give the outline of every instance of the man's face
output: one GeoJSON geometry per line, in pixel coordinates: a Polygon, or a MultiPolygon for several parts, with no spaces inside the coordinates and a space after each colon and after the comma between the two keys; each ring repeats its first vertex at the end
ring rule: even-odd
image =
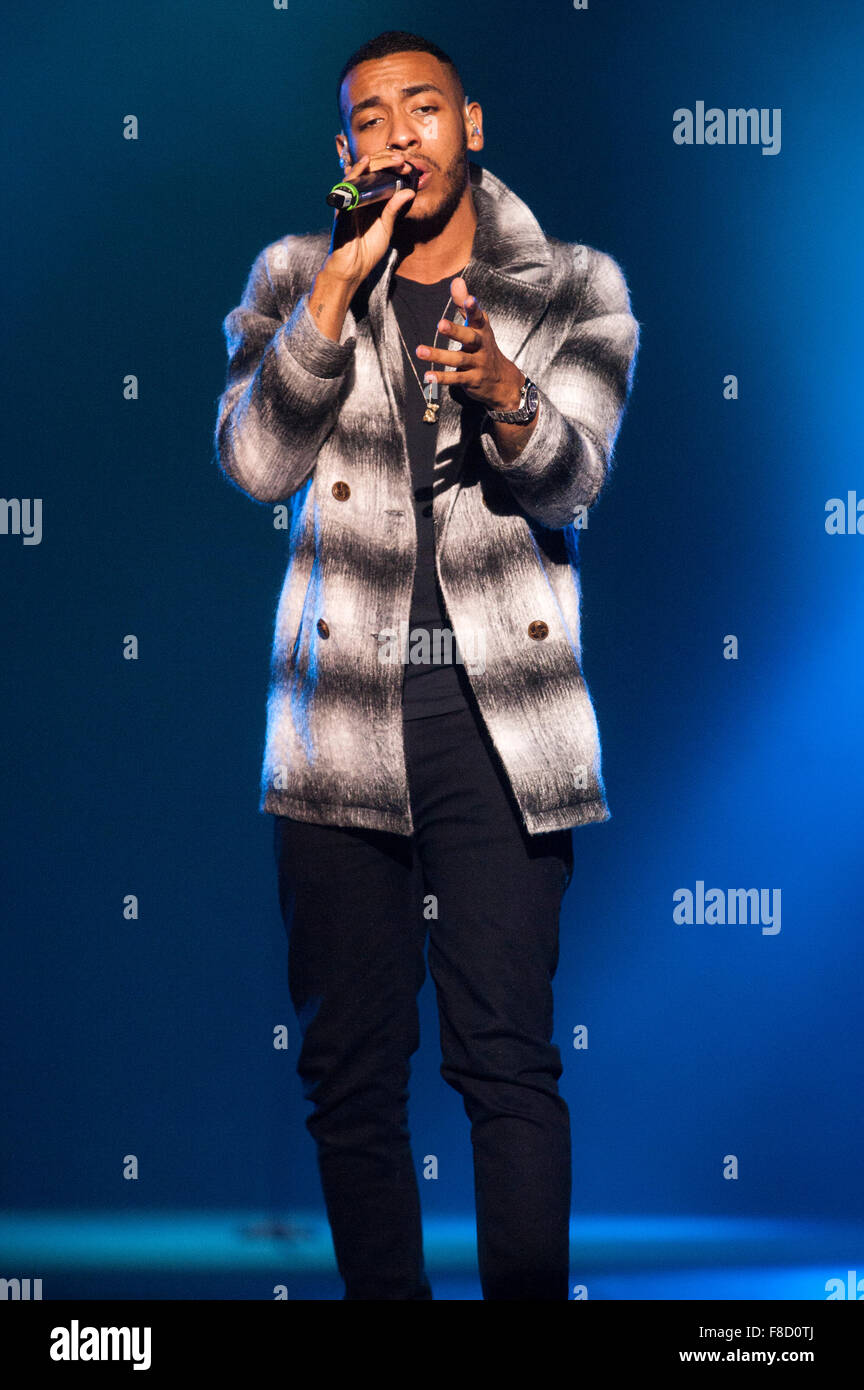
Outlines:
{"type": "Polygon", "coordinates": [[[466,115],[449,69],[431,54],[408,51],[361,63],[346,76],[340,93],[348,145],[336,140],[353,163],[365,154],[385,153],[387,146],[424,171],[419,189],[401,216],[419,229],[423,222],[439,222],[456,208],[468,183],[466,115]]]}

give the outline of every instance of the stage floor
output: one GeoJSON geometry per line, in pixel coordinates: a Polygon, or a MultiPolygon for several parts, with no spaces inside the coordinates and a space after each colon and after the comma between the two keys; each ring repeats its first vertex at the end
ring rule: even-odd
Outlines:
{"type": "MultiPolygon", "coordinates": [[[[326,1221],[320,1212],[265,1213],[160,1211],[123,1214],[77,1213],[6,1213],[0,1216],[0,1247],[4,1278],[42,1278],[42,1299],[276,1299],[275,1288],[284,1286],[289,1300],[338,1300],[343,1296],[326,1221]]],[[[571,1223],[571,1287],[586,1286],[589,1300],[826,1300],[826,1281],[837,1278],[854,1288],[850,1270],[864,1278],[864,1225],[802,1219],[633,1217],[576,1217],[571,1223]]],[[[424,1220],[425,1262],[436,1301],[480,1300],[473,1217],[424,1220]]]]}

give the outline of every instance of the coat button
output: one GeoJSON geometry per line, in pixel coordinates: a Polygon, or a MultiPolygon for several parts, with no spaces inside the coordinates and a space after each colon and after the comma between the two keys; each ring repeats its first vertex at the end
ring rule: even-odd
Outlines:
{"type": "Polygon", "coordinates": [[[325,638],[329,637],[329,626],[323,618],[318,618],[316,626],[320,635],[325,638]]]}
{"type": "Polygon", "coordinates": [[[332,486],[332,495],[336,500],[343,501],[347,500],[350,496],[350,487],[345,481],[336,481],[332,486]]]}
{"type": "Polygon", "coordinates": [[[541,640],[548,636],[549,630],[548,626],[544,620],[533,620],[528,627],[528,633],[533,639],[541,640]]]}

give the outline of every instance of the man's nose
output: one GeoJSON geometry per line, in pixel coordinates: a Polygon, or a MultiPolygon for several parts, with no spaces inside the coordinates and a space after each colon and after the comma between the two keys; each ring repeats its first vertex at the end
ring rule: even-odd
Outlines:
{"type": "Polygon", "coordinates": [[[399,127],[395,123],[391,128],[387,143],[390,147],[395,148],[402,149],[412,145],[416,145],[417,139],[416,135],[412,130],[399,127]]]}

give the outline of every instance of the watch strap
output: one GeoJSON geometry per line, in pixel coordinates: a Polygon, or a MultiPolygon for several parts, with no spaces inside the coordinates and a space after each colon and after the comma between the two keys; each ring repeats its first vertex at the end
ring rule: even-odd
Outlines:
{"type": "Polygon", "coordinates": [[[520,395],[520,400],[517,408],[511,411],[493,410],[487,411],[488,417],[495,421],[510,423],[528,423],[533,417],[536,412],[529,409],[527,403],[528,394],[531,387],[537,387],[525,373],[520,395]]]}

